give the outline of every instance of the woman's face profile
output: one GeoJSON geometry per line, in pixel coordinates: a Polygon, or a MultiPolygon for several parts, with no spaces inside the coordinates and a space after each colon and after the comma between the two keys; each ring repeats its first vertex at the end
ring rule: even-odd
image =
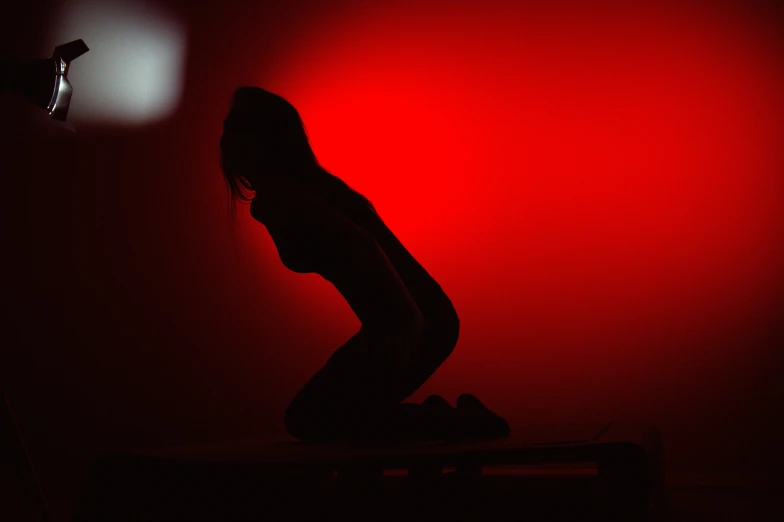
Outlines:
{"type": "Polygon", "coordinates": [[[226,143],[226,152],[232,169],[235,173],[244,177],[252,182],[260,176],[264,175],[266,169],[264,168],[266,154],[264,152],[265,148],[258,134],[246,131],[231,130],[223,132],[226,143]]]}

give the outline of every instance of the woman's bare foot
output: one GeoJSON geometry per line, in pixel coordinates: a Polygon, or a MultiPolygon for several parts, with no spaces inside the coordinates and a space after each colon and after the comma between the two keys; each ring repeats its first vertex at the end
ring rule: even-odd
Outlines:
{"type": "Polygon", "coordinates": [[[460,440],[457,412],[443,397],[431,394],[422,404],[402,403],[381,411],[357,424],[351,433],[349,443],[357,447],[372,448],[394,447],[427,442],[455,442],[460,440]]]}
{"type": "Polygon", "coordinates": [[[443,441],[449,443],[460,441],[459,418],[458,420],[457,411],[442,397],[438,395],[431,395],[422,402],[422,409],[426,422],[429,426],[430,435],[434,440],[443,441]]]}
{"type": "Polygon", "coordinates": [[[483,440],[506,437],[510,434],[511,430],[506,420],[489,409],[476,397],[470,394],[463,394],[458,397],[456,404],[456,409],[459,422],[459,429],[461,437],[470,439],[483,440]]]}
{"type": "Polygon", "coordinates": [[[511,432],[507,421],[487,408],[479,399],[470,394],[463,394],[458,397],[455,409],[440,395],[431,395],[420,404],[407,403],[398,404],[356,426],[350,437],[349,443],[358,447],[372,448],[391,447],[427,442],[437,442],[456,443],[462,440],[486,440],[508,436],[511,432]]]}

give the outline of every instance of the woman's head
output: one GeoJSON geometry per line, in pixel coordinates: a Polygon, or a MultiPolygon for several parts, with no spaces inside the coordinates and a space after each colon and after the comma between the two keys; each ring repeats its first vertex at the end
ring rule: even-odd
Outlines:
{"type": "Polygon", "coordinates": [[[312,150],[301,118],[296,109],[282,97],[258,87],[240,87],[235,91],[228,114],[224,121],[223,134],[220,141],[222,170],[233,201],[237,199],[247,201],[251,199],[248,193],[253,190],[256,180],[264,176],[287,175],[298,175],[319,166],[312,150]]]}
{"type": "Polygon", "coordinates": [[[376,213],[372,203],[341,180],[320,166],[311,147],[301,118],[296,109],[282,97],[257,87],[240,87],[235,91],[228,114],[224,121],[224,131],[220,141],[222,169],[229,192],[231,211],[233,217],[237,200],[247,202],[253,200],[253,193],[261,185],[257,182],[267,176],[292,176],[307,184],[348,214],[357,216],[368,211],[376,213]]]}

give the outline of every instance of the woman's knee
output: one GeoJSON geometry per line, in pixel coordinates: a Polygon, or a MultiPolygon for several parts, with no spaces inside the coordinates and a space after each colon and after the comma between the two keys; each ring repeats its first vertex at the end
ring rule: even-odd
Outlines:
{"type": "Polygon", "coordinates": [[[442,320],[432,326],[433,335],[432,336],[432,342],[427,343],[423,346],[429,353],[430,358],[434,364],[439,365],[443,363],[452,353],[457,343],[459,336],[459,321],[456,314],[447,320],[442,320]]]}
{"type": "Polygon", "coordinates": [[[290,435],[303,441],[312,442],[329,442],[338,436],[338,430],[342,424],[334,407],[324,401],[308,400],[307,395],[300,392],[284,411],[284,424],[287,431],[290,435]]]}
{"type": "Polygon", "coordinates": [[[298,395],[288,406],[284,414],[284,424],[287,431],[291,436],[301,440],[312,440],[316,435],[316,425],[314,412],[314,408],[308,406],[298,395]]]}
{"type": "Polygon", "coordinates": [[[285,413],[284,422],[287,433],[293,437],[303,441],[311,441],[315,439],[316,435],[313,424],[310,420],[299,411],[288,408],[285,413]]]}

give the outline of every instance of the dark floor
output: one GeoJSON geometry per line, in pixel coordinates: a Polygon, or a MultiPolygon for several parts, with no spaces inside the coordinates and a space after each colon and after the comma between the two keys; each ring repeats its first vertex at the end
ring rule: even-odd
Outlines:
{"type": "MultiPolygon", "coordinates": [[[[405,472],[386,472],[382,493],[358,489],[360,502],[343,502],[343,506],[353,506],[353,512],[339,518],[366,520],[358,510],[369,507],[380,514],[373,520],[420,520],[435,521],[478,520],[482,522],[494,520],[557,521],[604,521],[608,519],[604,514],[606,497],[593,469],[587,468],[577,472],[573,469],[567,472],[552,470],[542,476],[541,470],[525,470],[491,469],[481,482],[462,482],[456,475],[447,488],[410,488],[405,472]]],[[[247,488],[231,488],[230,492],[238,502],[224,502],[220,493],[209,501],[209,491],[195,498],[191,491],[172,489],[169,485],[157,492],[153,504],[164,506],[161,517],[154,516],[155,510],[135,513],[131,518],[137,520],[218,520],[249,519],[230,514],[253,512],[256,520],[332,520],[341,509],[334,504],[335,483],[321,489],[321,496],[311,497],[281,494],[263,495],[265,489],[249,484],[247,488]],[[311,513],[309,517],[295,516],[294,512],[311,513]],[[221,515],[216,517],[206,516],[208,512],[221,515]]],[[[784,485],[773,487],[760,484],[718,487],[704,484],[671,484],[665,489],[671,522],[784,522],[784,485]]],[[[0,520],[15,520],[19,517],[7,518],[8,512],[0,509],[0,520]]],[[[66,522],[67,518],[59,516],[53,522],[66,522]]],[[[130,519],[121,517],[112,520],[130,519]]]]}
{"type": "Polygon", "coordinates": [[[721,487],[699,486],[670,486],[668,490],[668,497],[671,509],[673,522],[784,522],[784,487],[721,487]]]}
{"type": "MultiPolygon", "coordinates": [[[[439,486],[426,481],[415,487],[405,473],[387,472],[381,482],[383,486],[379,488],[362,479],[355,484],[339,487],[334,476],[321,480],[320,485],[310,489],[294,489],[280,483],[230,485],[223,490],[225,482],[202,490],[204,494],[194,497],[192,488],[178,490],[169,484],[151,487],[150,501],[133,509],[134,519],[203,520],[257,519],[262,520],[382,520],[397,521],[478,520],[578,522],[617,520],[632,522],[632,517],[614,515],[604,486],[591,468],[563,473],[556,470],[543,475],[537,471],[495,469],[477,479],[449,471],[439,486]]],[[[657,513],[670,514],[670,522],[784,522],[784,488],[692,486],[680,485],[667,487],[667,509],[658,508],[657,513]]],[[[633,520],[657,520],[653,516],[633,520]]]]}

